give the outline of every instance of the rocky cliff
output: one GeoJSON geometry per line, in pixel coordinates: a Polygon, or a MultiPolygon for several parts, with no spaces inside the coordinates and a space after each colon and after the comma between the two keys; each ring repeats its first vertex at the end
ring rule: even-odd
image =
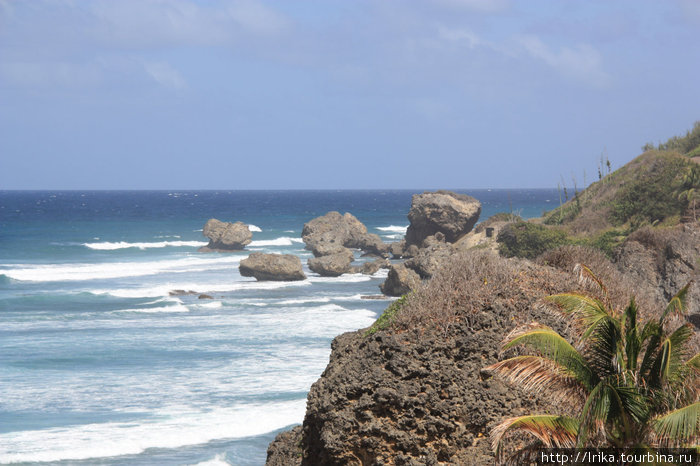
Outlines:
{"type": "MultiPolygon", "coordinates": [[[[284,435],[271,445],[267,464],[349,465],[490,464],[492,459],[488,436],[490,427],[505,416],[554,409],[547,400],[524,397],[520,391],[488,377],[481,369],[497,360],[501,340],[515,325],[534,320],[565,331],[563,324],[542,306],[541,298],[553,293],[581,289],[581,285],[571,271],[570,263],[588,259],[610,285],[611,294],[619,304],[626,302],[632,292],[642,292],[601,254],[582,248],[570,248],[547,259],[553,266],[522,260],[500,258],[489,251],[472,251],[456,254],[426,283],[405,299],[398,312],[384,321],[391,325],[341,335],[334,340],[329,364],[320,379],[312,386],[308,398],[306,415],[302,428],[284,435]]],[[[640,293],[640,304],[653,310],[660,303],[651,293],[640,293]]]]}

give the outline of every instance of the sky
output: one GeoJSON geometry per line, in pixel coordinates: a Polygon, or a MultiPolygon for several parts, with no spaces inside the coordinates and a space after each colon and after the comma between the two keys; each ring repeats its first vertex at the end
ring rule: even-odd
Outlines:
{"type": "Polygon", "coordinates": [[[545,1],[541,0],[206,0],[0,0],[0,189],[284,189],[551,188],[560,183],[582,186],[595,180],[602,155],[616,168],[638,156],[645,142],[659,142],[688,130],[700,117],[700,0],[545,1]]]}

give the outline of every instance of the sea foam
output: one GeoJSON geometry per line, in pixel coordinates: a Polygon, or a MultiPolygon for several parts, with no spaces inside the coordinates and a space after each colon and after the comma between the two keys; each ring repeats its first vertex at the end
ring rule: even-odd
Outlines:
{"type": "Polygon", "coordinates": [[[115,250],[133,248],[137,248],[142,250],[152,248],[177,247],[200,247],[205,246],[209,243],[198,241],[171,241],[149,242],[127,242],[122,241],[118,242],[108,242],[82,243],[86,247],[95,250],[115,250]]]}
{"type": "Polygon", "coordinates": [[[262,232],[262,229],[259,227],[255,225],[251,224],[249,224],[248,227],[251,232],[262,232]]]}
{"type": "Polygon", "coordinates": [[[139,422],[111,422],[0,434],[0,463],[65,461],[139,454],[150,448],[177,448],[189,445],[204,444],[214,440],[238,438],[261,435],[297,422],[303,418],[306,402],[305,398],[296,400],[258,405],[245,405],[237,407],[220,408],[204,412],[158,412],[150,419],[139,422]]]}
{"type": "Polygon", "coordinates": [[[303,240],[301,238],[287,237],[281,237],[276,239],[268,240],[256,240],[251,242],[249,246],[254,247],[277,246],[291,246],[295,243],[303,243],[303,240]]]}
{"type": "Polygon", "coordinates": [[[95,264],[83,263],[57,264],[34,264],[0,265],[9,268],[0,270],[4,275],[15,280],[41,282],[75,281],[131,277],[168,273],[202,271],[227,268],[238,264],[243,257],[230,255],[225,257],[188,257],[181,259],[175,259],[141,262],[111,262],[95,264]]]}
{"type": "Polygon", "coordinates": [[[248,281],[216,283],[208,282],[179,282],[163,284],[155,286],[150,286],[134,288],[96,289],[87,290],[88,292],[99,295],[106,294],[117,297],[126,298],[141,298],[162,297],[169,296],[170,292],[174,290],[190,290],[200,293],[207,293],[226,292],[242,290],[269,290],[288,287],[303,286],[312,285],[309,280],[300,281],[268,282],[248,281]]]}
{"type": "Polygon", "coordinates": [[[407,230],[408,226],[403,226],[389,225],[391,226],[381,227],[377,227],[377,230],[388,232],[398,233],[405,234],[407,230]]]}

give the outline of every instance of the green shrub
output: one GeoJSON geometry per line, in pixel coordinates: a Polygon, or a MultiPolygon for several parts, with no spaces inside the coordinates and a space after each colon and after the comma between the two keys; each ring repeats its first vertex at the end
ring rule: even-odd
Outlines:
{"type": "Polygon", "coordinates": [[[397,313],[404,304],[408,295],[403,295],[386,308],[380,316],[369,329],[365,332],[365,336],[369,336],[390,326],[394,320],[397,313]]]}
{"type": "Polygon", "coordinates": [[[603,252],[608,258],[612,258],[614,249],[625,240],[627,236],[627,232],[615,229],[611,229],[602,232],[599,234],[583,242],[583,245],[590,246],[603,252]]]}
{"type": "Polygon", "coordinates": [[[554,227],[550,227],[543,225],[524,222],[517,222],[504,227],[499,234],[497,239],[501,255],[508,257],[534,258],[546,251],[557,247],[572,243],[573,242],[563,230],[554,227]]]}
{"type": "Polygon", "coordinates": [[[610,206],[609,220],[613,225],[620,226],[629,222],[633,230],[647,224],[652,224],[662,221],[667,217],[681,214],[685,204],[678,197],[678,190],[681,184],[679,175],[685,172],[687,165],[692,162],[680,157],[667,155],[656,159],[647,171],[642,172],[636,177],[628,179],[616,194],[610,206]]]}

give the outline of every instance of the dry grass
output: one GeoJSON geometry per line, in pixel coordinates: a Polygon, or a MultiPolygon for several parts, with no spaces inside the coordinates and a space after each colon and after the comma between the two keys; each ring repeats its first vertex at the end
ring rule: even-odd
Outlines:
{"type": "MultiPolygon", "coordinates": [[[[615,308],[620,309],[625,307],[633,296],[640,310],[640,317],[649,318],[658,315],[666,304],[658,299],[656,294],[647,288],[641,287],[623,274],[618,269],[601,251],[593,248],[581,246],[564,246],[547,252],[538,258],[537,262],[543,265],[548,265],[567,272],[574,272],[575,264],[585,264],[601,281],[607,289],[607,297],[615,308]]],[[[586,292],[598,297],[602,297],[598,286],[589,280],[580,284],[586,292]]]]}
{"type": "Polygon", "coordinates": [[[567,277],[555,273],[550,269],[534,265],[528,261],[517,259],[506,259],[489,250],[469,250],[455,255],[441,267],[431,280],[422,284],[420,288],[406,298],[405,302],[394,320],[394,327],[399,330],[428,326],[437,326],[446,336],[456,321],[461,321],[472,327],[476,314],[487,309],[497,301],[522,302],[523,298],[529,302],[553,293],[566,290],[575,283],[573,276],[567,277]]]}

